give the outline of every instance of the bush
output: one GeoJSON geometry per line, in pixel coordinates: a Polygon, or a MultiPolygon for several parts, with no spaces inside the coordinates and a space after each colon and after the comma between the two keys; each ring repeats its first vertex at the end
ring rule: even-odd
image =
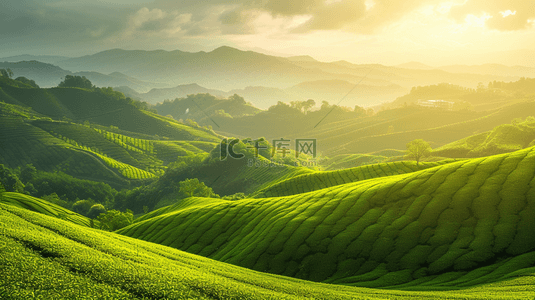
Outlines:
{"type": "Polygon", "coordinates": [[[59,87],[76,87],[89,89],[93,89],[95,86],[84,76],[78,76],[66,75],[64,81],[60,82],[58,86],[59,87]]]}
{"type": "Polygon", "coordinates": [[[100,229],[102,229],[110,231],[114,231],[132,224],[133,220],[133,212],[127,209],[126,212],[121,212],[117,210],[111,210],[100,214],[97,219],[100,223],[100,229]]]}
{"type": "Polygon", "coordinates": [[[87,217],[90,210],[95,204],[96,203],[92,200],[90,199],[88,200],[81,200],[77,201],[73,204],[72,209],[73,211],[83,215],[87,217]]]}
{"type": "Polygon", "coordinates": [[[105,207],[101,204],[96,204],[91,206],[87,214],[87,217],[92,218],[92,219],[98,216],[102,213],[106,213],[106,211],[105,207]]]}

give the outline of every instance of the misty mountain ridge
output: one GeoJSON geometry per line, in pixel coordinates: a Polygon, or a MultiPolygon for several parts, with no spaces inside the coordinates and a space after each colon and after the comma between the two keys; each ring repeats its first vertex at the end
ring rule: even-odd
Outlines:
{"type": "Polygon", "coordinates": [[[147,91],[151,88],[158,86],[163,87],[167,86],[166,84],[142,81],[138,79],[128,76],[119,72],[113,72],[107,75],[99,72],[91,71],[71,72],[53,64],[41,62],[33,60],[34,61],[4,62],[0,62],[0,68],[11,69],[14,74],[14,78],[22,76],[35,81],[40,87],[55,87],[61,82],[66,75],[79,76],[84,76],[90,80],[95,85],[100,87],[117,86],[127,86],[139,91],[147,91]]]}
{"type": "Polygon", "coordinates": [[[386,66],[378,64],[355,64],[344,61],[332,62],[320,62],[309,56],[283,57],[267,55],[251,51],[244,51],[223,45],[209,52],[202,51],[193,53],[176,50],[172,51],[156,50],[152,51],[111,49],[90,55],[65,60],[58,63],[63,68],[76,71],[91,70],[103,73],[118,72],[144,80],[165,82],[169,84],[183,84],[195,82],[199,85],[221,90],[228,90],[244,88],[248,86],[261,86],[281,88],[287,88],[306,81],[325,80],[344,80],[350,82],[357,82],[364,78],[363,84],[382,86],[397,84],[407,88],[414,86],[448,82],[476,87],[478,83],[496,80],[503,81],[512,81],[528,74],[513,73],[514,76],[490,75],[477,75],[473,74],[460,76],[437,69],[423,70],[386,66]]]}

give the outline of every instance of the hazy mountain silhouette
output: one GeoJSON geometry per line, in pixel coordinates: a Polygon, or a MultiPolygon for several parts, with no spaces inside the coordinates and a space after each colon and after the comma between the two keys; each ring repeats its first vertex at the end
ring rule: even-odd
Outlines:
{"type": "Polygon", "coordinates": [[[34,61],[4,62],[0,62],[0,68],[10,68],[14,74],[14,78],[22,76],[35,81],[40,87],[55,87],[61,82],[66,75],[71,75],[84,76],[90,80],[95,86],[103,87],[128,86],[139,91],[147,91],[151,88],[157,86],[167,86],[166,84],[147,82],[134,78],[118,72],[109,73],[108,75],[93,71],[73,72],[61,68],[55,65],[41,62],[33,60],[34,61]]]}
{"type": "Polygon", "coordinates": [[[441,70],[419,70],[380,65],[354,64],[345,61],[331,62],[320,62],[308,56],[300,56],[287,58],[267,55],[251,51],[243,51],[224,45],[210,52],[202,51],[194,53],[176,50],[172,51],[157,50],[153,51],[111,49],[90,55],[65,60],[57,63],[63,68],[75,71],[91,70],[103,73],[118,72],[144,80],[165,82],[174,85],[194,82],[200,85],[221,90],[243,89],[248,86],[257,86],[287,88],[306,81],[327,80],[342,80],[356,83],[365,77],[362,83],[367,85],[386,86],[394,84],[407,88],[418,85],[425,85],[446,82],[476,87],[478,83],[496,80],[517,80],[519,75],[507,76],[464,74],[455,74],[441,70]]]}

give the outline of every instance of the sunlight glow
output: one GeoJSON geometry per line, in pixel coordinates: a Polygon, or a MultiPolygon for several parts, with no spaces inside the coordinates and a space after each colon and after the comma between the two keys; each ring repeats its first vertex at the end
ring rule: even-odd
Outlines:
{"type": "Polygon", "coordinates": [[[505,11],[501,11],[500,14],[502,14],[503,19],[504,18],[511,15],[515,15],[516,13],[516,11],[512,12],[511,10],[507,10],[505,11]]]}
{"type": "Polygon", "coordinates": [[[371,0],[367,0],[365,1],[366,11],[368,11],[374,7],[376,3],[374,2],[376,1],[371,0]]]}

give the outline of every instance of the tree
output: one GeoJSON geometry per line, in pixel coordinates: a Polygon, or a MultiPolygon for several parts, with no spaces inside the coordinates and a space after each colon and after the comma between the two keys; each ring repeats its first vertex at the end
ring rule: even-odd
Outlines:
{"type": "Polygon", "coordinates": [[[8,69],[0,69],[0,75],[4,77],[11,78],[12,78],[14,74],[10,68],[6,68],[8,69]]]}
{"type": "Polygon", "coordinates": [[[39,87],[34,80],[31,80],[25,77],[20,76],[22,77],[16,77],[15,81],[18,81],[29,85],[36,88],[40,88],[39,87]]]}
{"type": "MultiPolygon", "coordinates": [[[[76,212],[82,215],[87,216],[92,207],[95,205],[95,202],[91,200],[79,200],[75,202],[72,207],[72,211],[76,212]]],[[[96,211],[93,211],[93,215],[94,214],[98,215],[96,211]]]]}
{"type": "Polygon", "coordinates": [[[37,174],[37,171],[33,164],[28,164],[23,168],[22,168],[21,172],[19,177],[20,177],[21,182],[26,183],[34,179],[37,174]]]}
{"type": "Polygon", "coordinates": [[[111,210],[100,214],[97,219],[100,223],[100,229],[102,229],[110,231],[114,231],[132,224],[133,220],[133,212],[127,208],[126,212],[121,212],[117,210],[111,210]]]}
{"type": "Polygon", "coordinates": [[[428,142],[427,142],[422,139],[417,139],[407,143],[407,154],[404,158],[412,159],[416,160],[418,166],[420,159],[426,157],[430,155],[432,150],[428,142]]]}
{"type": "Polygon", "coordinates": [[[2,164],[0,164],[0,182],[8,192],[13,192],[24,193],[24,184],[20,181],[18,177],[10,168],[6,167],[2,164]]]}
{"type": "Polygon", "coordinates": [[[101,204],[96,204],[92,205],[87,213],[87,217],[92,218],[94,218],[98,216],[103,213],[106,213],[106,211],[105,207],[101,204]]]}
{"type": "Polygon", "coordinates": [[[315,106],[316,103],[315,100],[311,99],[306,100],[308,101],[303,102],[302,106],[305,114],[307,114],[310,109],[315,106]]]}
{"type": "Polygon", "coordinates": [[[367,114],[366,108],[365,110],[364,108],[357,105],[354,108],[353,112],[359,117],[362,116],[366,116],[367,114]]]}
{"type": "Polygon", "coordinates": [[[228,100],[232,101],[237,104],[244,105],[246,104],[246,102],[243,97],[240,96],[236,94],[233,95],[229,97],[228,96],[228,100]]]}
{"type": "Polygon", "coordinates": [[[200,182],[197,178],[192,178],[194,179],[187,179],[183,181],[179,182],[179,192],[180,192],[184,193],[187,197],[191,197],[195,196],[200,197],[209,197],[216,196],[216,195],[211,188],[205,185],[204,182],[200,182]]]}
{"type": "Polygon", "coordinates": [[[92,89],[96,87],[84,76],[78,76],[66,75],[64,81],[60,82],[58,86],[59,87],[77,87],[81,88],[92,89]]]}

